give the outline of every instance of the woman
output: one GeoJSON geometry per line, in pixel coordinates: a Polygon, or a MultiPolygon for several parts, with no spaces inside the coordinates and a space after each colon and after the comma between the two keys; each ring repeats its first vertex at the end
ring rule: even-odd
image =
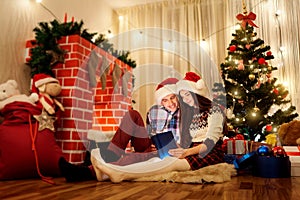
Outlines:
{"type": "Polygon", "coordinates": [[[208,90],[200,76],[193,72],[188,72],[184,78],[176,83],[179,99],[184,103],[181,103],[182,118],[181,122],[184,133],[190,134],[192,143],[190,147],[186,149],[182,148],[168,150],[171,156],[161,160],[154,158],[147,161],[124,166],[118,166],[111,164],[105,163],[100,154],[99,149],[93,149],[91,159],[97,175],[97,179],[101,181],[104,174],[108,175],[112,182],[120,182],[124,180],[130,180],[145,176],[154,175],[174,171],[181,171],[196,170],[202,167],[223,162],[224,153],[221,146],[222,144],[222,138],[226,130],[225,115],[218,105],[214,104],[209,98],[208,90]]]}

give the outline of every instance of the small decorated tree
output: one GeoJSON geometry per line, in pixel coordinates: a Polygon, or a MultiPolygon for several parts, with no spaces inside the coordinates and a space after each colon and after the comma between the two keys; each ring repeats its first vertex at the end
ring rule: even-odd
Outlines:
{"type": "Polygon", "coordinates": [[[288,97],[288,91],[283,84],[277,82],[277,78],[272,75],[272,72],[278,69],[270,64],[270,60],[274,58],[269,46],[264,44],[263,40],[257,37],[257,33],[253,29],[257,27],[254,22],[256,15],[251,12],[248,14],[244,6],[244,13],[237,15],[237,19],[241,21],[240,28],[236,29],[228,48],[228,55],[225,59],[225,62],[220,65],[224,84],[215,84],[214,92],[219,95],[215,95],[214,101],[227,107],[227,117],[230,128],[235,131],[244,135],[245,139],[260,141],[265,140],[265,136],[276,131],[279,125],[292,120],[298,116],[288,97]],[[222,88],[225,93],[222,94],[222,88]]]}

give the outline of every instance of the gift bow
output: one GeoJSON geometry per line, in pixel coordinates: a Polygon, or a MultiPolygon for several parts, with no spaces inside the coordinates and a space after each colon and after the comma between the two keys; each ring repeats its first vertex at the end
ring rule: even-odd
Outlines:
{"type": "Polygon", "coordinates": [[[266,136],[266,143],[271,145],[274,146],[276,145],[277,141],[277,135],[273,133],[269,134],[266,136]]]}
{"type": "Polygon", "coordinates": [[[253,23],[255,22],[251,21],[256,19],[256,15],[253,13],[251,12],[247,15],[239,14],[235,17],[240,21],[242,21],[241,25],[245,30],[246,24],[247,22],[248,24],[257,28],[259,27],[255,24],[253,23]]]}

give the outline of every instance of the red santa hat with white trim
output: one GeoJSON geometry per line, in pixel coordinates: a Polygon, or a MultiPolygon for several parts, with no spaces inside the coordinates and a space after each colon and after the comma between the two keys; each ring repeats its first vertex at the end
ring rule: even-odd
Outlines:
{"type": "Polygon", "coordinates": [[[47,74],[41,73],[37,74],[36,74],[33,76],[32,83],[31,92],[33,93],[37,93],[39,92],[37,88],[43,85],[44,84],[54,82],[59,83],[59,81],[55,78],[47,74]]]}
{"type": "Polygon", "coordinates": [[[161,105],[161,100],[168,95],[172,94],[176,94],[176,84],[178,81],[178,79],[176,78],[168,78],[166,79],[157,85],[155,93],[155,97],[156,99],[157,105],[161,105]]]}
{"type": "Polygon", "coordinates": [[[176,84],[177,93],[179,93],[181,89],[182,90],[187,90],[194,93],[198,94],[206,98],[211,99],[209,93],[208,89],[204,81],[199,75],[194,72],[187,72],[182,80],[179,80],[176,84]]]}

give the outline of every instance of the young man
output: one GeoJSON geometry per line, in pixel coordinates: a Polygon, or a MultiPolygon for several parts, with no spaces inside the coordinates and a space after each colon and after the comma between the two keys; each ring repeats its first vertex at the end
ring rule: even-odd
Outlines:
{"type": "Polygon", "coordinates": [[[146,127],[140,114],[135,110],[129,110],[124,116],[119,127],[107,148],[121,158],[113,163],[119,165],[125,165],[146,160],[157,155],[156,149],[153,147],[152,142],[149,136],[159,132],[172,131],[175,139],[179,145],[180,144],[179,123],[179,103],[176,94],[176,83],[179,79],[173,78],[166,79],[157,86],[155,93],[156,104],[150,108],[147,114],[146,127]],[[131,146],[134,150],[134,153],[125,153],[125,150],[129,141],[131,142],[131,146]]]}
{"type": "MultiPolygon", "coordinates": [[[[172,131],[175,139],[178,144],[184,144],[179,129],[180,128],[179,123],[180,116],[179,103],[176,94],[176,82],[179,80],[175,78],[167,78],[156,86],[155,97],[157,105],[152,106],[147,113],[146,128],[140,113],[135,110],[129,110],[124,116],[117,131],[109,144],[108,149],[116,154],[119,159],[111,163],[118,165],[126,165],[147,160],[157,155],[157,152],[149,136],[156,133],[168,131],[172,131]],[[126,153],[125,150],[129,141],[130,141],[134,151],[133,153],[126,153]]],[[[62,160],[59,165],[63,175],[68,182],[96,179],[92,166],[81,166],[73,165],[62,160]]]]}

